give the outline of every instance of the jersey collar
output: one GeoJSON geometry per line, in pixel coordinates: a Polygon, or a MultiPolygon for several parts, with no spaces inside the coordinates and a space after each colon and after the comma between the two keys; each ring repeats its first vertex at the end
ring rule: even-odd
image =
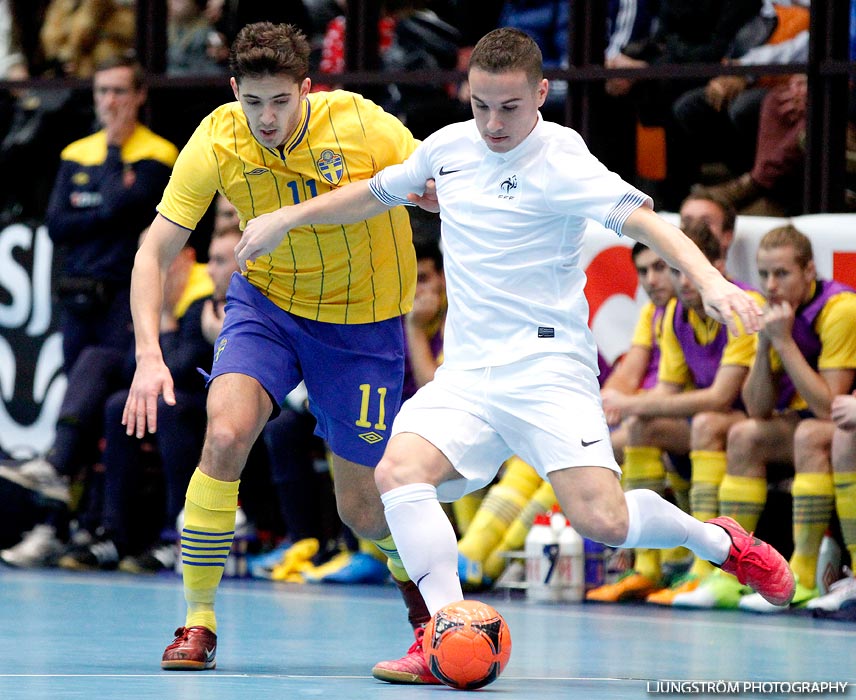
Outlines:
{"type": "Polygon", "coordinates": [[[285,143],[283,147],[283,153],[286,155],[290,154],[304,139],[307,133],[311,109],[311,105],[307,97],[302,100],[301,105],[301,117],[295,130],[290,137],[285,143]]]}

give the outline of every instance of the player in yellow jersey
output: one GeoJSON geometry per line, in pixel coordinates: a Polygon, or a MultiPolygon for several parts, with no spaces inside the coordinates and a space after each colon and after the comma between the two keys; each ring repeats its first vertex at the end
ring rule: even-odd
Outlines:
{"type": "MultiPolygon", "coordinates": [[[[430,618],[416,586],[408,579],[389,533],[371,468],[380,460],[402,394],[404,355],[401,315],[411,309],[417,269],[407,212],[400,207],[348,226],[305,226],[293,229],[281,245],[233,276],[227,296],[225,323],[215,346],[207,403],[208,423],[201,459],[187,490],[181,543],[187,617],[161,660],[164,669],[204,670],[215,667],[216,627],[214,601],[233,536],[240,476],[249,451],[269,419],[278,412],[288,393],[303,379],[318,429],[333,453],[337,504],[343,521],[359,535],[375,542],[388,555],[390,570],[402,590],[415,629],[430,618]]],[[[202,121],[180,154],[154,220],[135,260],[131,303],[135,326],[137,368],[123,417],[128,435],[157,430],[157,399],[174,402],[173,382],[158,345],[158,322],[165,272],[218,191],[233,203],[242,222],[375,174],[388,165],[402,162],[418,145],[410,133],[397,119],[357,94],[341,91],[311,93],[308,75],[309,44],[294,26],[257,23],[243,27],[233,44],[230,60],[231,84],[237,101],[218,107],[202,121]]],[[[436,682],[418,658],[398,682],[436,682]]]]}

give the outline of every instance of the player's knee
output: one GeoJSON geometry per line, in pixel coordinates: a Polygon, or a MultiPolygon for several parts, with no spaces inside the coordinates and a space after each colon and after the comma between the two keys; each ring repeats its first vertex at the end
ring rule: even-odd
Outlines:
{"type": "Polygon", "coordinates": [[[356,494],[354,498],[338,499],[337,508],[341,521],[359,537],[371,540],[383,539],[388,533],[388,527],[386,523],[378,494],[356,494]]]}
{"type": "Polygon", "coordinates": [[[375,468],[375,482],[380,493],[384,493],[403,484],[399,477],[401,465],[392,455],[385,455],[375,468]]]}
{"type": "Polygon", "coordinates": [[[209,420],[206,432],[204,451],[208,460],[218,465],[234,465],[240,473],[251,447],[250,436],[246,431],[240,429],[233,423],[226,421],[217,421],[209,420]]]}
{"type": "Polygon", "coordinates": [[[595,502],[588,501],[582,508],[576,507],[571,507],[571,518],[574,528],[584,537],[612,546],[616,546],[626,541],[629,524],[629,515],[623,495],[619,490],[619,497],[600,498],[595,502]]]}

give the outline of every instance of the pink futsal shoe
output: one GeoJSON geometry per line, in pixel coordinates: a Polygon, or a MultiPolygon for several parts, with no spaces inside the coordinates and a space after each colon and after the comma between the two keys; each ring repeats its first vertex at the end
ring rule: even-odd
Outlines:
{"type": "Polygon", "coordinates": [[[726,560],[719,566],[722,570],[735,576],[739,582],[749,586],[770,603],[778,606],[787,605],[793,598],[796,587],[795,578],[786,560],[770,545],[760,540],[749,533],[734,520],[724,515],[707,521],[724,529],[731,536],[732,543],[726,560]]]}
{"type": "Polygon", "coordinates": [[[214,669],[216,665],[216,655],[217,635],[202,625],[191,627],[180,627],[175,631],[176,639],[165,649],[162,659],[161,668],[167,670],[180,670],[193,671],[214,669]]]}
{"type": "Polygon", "coordinates": [[[378,662],[371,671],[374,678],[391,683],[406,684],[429,684],[442,685],[441,681],[434,676],[429,669],[424,654],[422,643],[425,627],[421,626],[414,629],[415,641],[408,650],[405,656],[398,660],[378,662]]]}

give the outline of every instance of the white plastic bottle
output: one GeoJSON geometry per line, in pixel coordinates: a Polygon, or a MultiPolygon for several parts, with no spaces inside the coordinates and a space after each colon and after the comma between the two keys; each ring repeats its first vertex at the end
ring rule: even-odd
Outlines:
{"type": "Polygon", "coordinates": [[[585,593],[585,560],[583,539],[565,517],[565,524],[558,537],[558,579],[561,600],[565,602],[579,603],[583,601],[585,593]]]}
{"type": "Polygon", "coordinates": [[[558,602],[561,598],[561,590],[558,579],[558,558],[559,548],[558,541],[551,525],[551,513],[541,513],[536,515],[525,541],[524,549],[526,560],[526,595],[529,600],[537,602],[558,602]]]}

